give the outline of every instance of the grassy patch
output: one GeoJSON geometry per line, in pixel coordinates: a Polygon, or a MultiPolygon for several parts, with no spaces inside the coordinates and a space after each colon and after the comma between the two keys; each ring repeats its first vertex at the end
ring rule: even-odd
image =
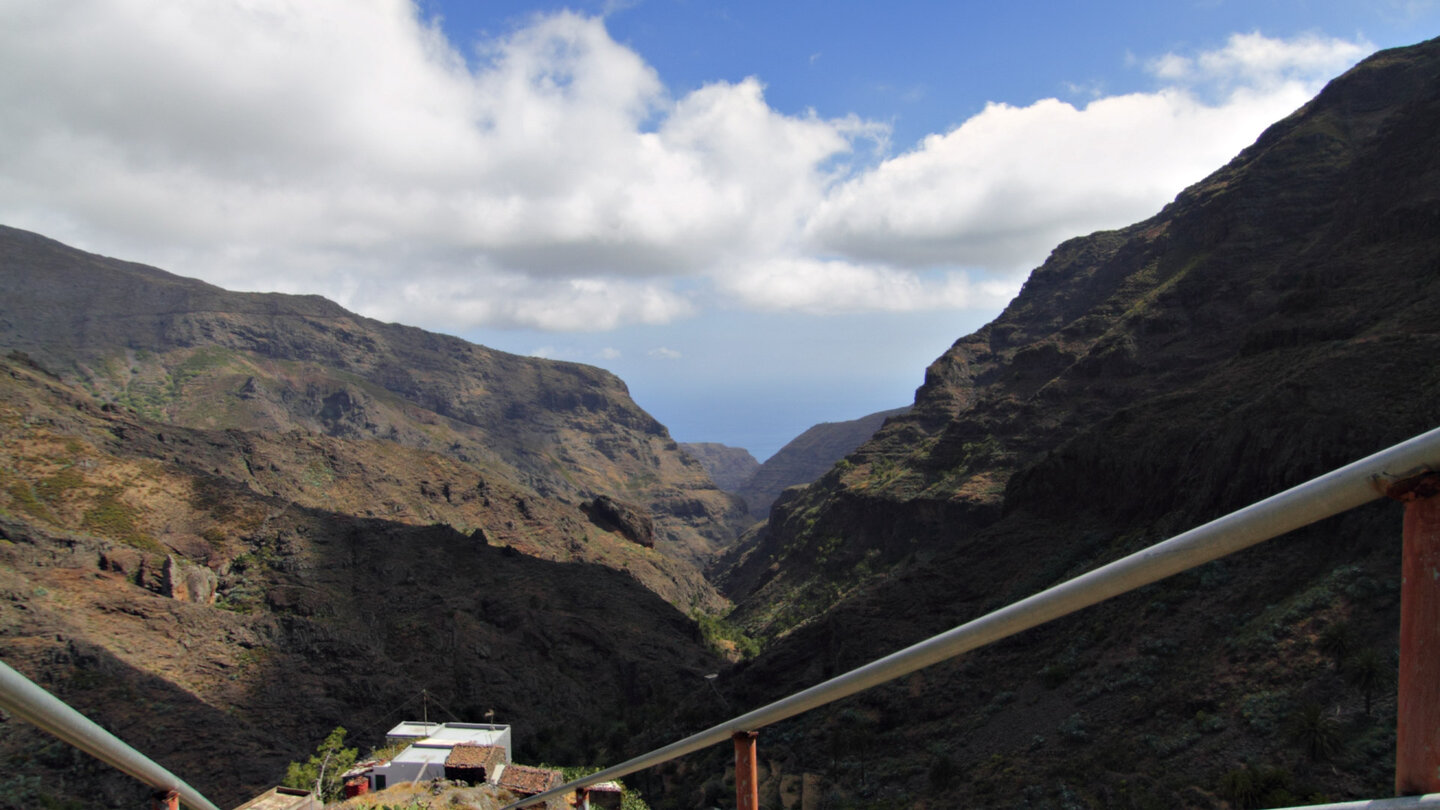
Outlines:
{"type": "Polygon", "coordinates": [[[759,654],[761,647],[759,642],[745,633],[738,627],[731,624],[721,617],[709,615],[697,610],[691,614],[701,630],[702,637],[707,645],[723,655],[732,650],[743,659],[752,658],[759,654]]]}
{"type": "Polygon", "coordinates": [[[84,513],[81,522],[82,528],[92,533],[115,540],[148,551],[163,553],[164,549],[156,540],[140,530],[136,523],[139,511],[118,499],[118,487],[105,487],[92,507],[84,513]]]}
{"type": "Polygon", "coordinates": [[[15,508],[32,517],[54,524],[56,520],[54,514],[41,499],[37,497],[33,487],[28,482],[20,481],[12,482],[5,490],[10,495],[15,508]]]}

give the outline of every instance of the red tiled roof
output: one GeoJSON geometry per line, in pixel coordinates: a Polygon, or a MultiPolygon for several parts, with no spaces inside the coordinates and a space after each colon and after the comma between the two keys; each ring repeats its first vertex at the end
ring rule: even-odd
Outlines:
{"type": "Polygon", "coordinates": [[[502,746],[483,745],[468,743],[461,743],[454,746],[444,763],[447,768],[483,768],[487,774],[491,774],[495,766],[506,761],[505,750],[502,746]]]}
{"type": "Polygon", "coordinates": [[[501,787],[518,794],[534,795],[562,784],[562,776],[559,771],[512,764],[505,767],[497,783],[501,787]]]}

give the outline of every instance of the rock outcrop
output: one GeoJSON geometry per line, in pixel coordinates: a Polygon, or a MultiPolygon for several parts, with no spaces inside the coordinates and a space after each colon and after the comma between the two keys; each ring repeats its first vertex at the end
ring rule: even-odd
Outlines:
{"type": "Polygon", "coordinates": [[[718,443],[681,443],[681,449],[699,462],[719,488],[728,492],[735,492],[760,468],[760,463],[744,448],[732,447],[718,443]]]}

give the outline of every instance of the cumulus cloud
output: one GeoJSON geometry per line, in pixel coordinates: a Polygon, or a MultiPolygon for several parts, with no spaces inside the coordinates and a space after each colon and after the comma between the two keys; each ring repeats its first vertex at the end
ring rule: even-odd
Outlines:
{"type": "Polygon", "coordinates": [[[1233,36],[1223,49],[1194,56],[1170,54],[1151,61],[1148,68],[1165,84],[1151,92],[1101,97],[1081,107],[1048,98],[1023,107],[994,103],[949,133],[929,136],[921,145],[835,187],[807,223],[807,235],[817,250],[836,251],[852,259],[912,266],[956,265],[1004,271],[1032,268],[1057,243],[1071,236],[1118,226],[1149,216],[1179,191],[1214,170],[1255,139],[1264,127],[1300,106],[1319,89],[1320,83],[1363,56],[1369,46],[1312,37],[1286,43],[1256,35],[1233,36]]]}
{"type": "Polygon", "coordinates": [[[1286,41],[1242,34],[1214,52],[1163,55],[1142,63],[1159,82],[1154,92],[1096,98],[1081,108],[1049,98],[1023,107],[993,103],[969,121],[886,160],[888,128],[859,118],[782,114],[768,105],[761,78],[713,83],[676,97],[642,56],[611,38],[601,18],[558,12],[477,44],[472,63],[406,0],[256,0],[194,4],[139,0],[78,4],[13,0],[0,11],[0,221],[235,288],[322,293],[368,315],[452,330],[480,326],[590,331],[683,320],[715,302],[756,309],[823,313],[990,307],[1014,293],[1022,273],[1064,237],[1144,217],[1230,156],[1369,47],[1315,37],[1286,41]]]}

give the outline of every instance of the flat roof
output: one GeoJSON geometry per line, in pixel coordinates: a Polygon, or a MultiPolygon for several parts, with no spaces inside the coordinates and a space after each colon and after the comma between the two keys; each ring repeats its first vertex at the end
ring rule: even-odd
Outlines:
{"type": "Polygon", "coordinates": [[[449,755],[451,750],[450,746],[438,746],[432,747],[411,745],[390,760],[387,764],[406,763],[427,763],[438,762],[443,763],[449,755]]]}
{"type": "Polygon", "coordinates": [[[423,737],[428,736],[443,725],[439,723],[428,723],[421,721],[403,721],[387,732],[387,736],[398,737],[423,737]]]}
{"type": "Polygon", "coordinates": [[[454,744],[464,742],[473,742],[481,744],[491,744],[508,731],[508,727],[502,726],[488,726],[469,724],[446,724],[444,727],[434,732],[422,742],[429,744],[454,744]]]}

